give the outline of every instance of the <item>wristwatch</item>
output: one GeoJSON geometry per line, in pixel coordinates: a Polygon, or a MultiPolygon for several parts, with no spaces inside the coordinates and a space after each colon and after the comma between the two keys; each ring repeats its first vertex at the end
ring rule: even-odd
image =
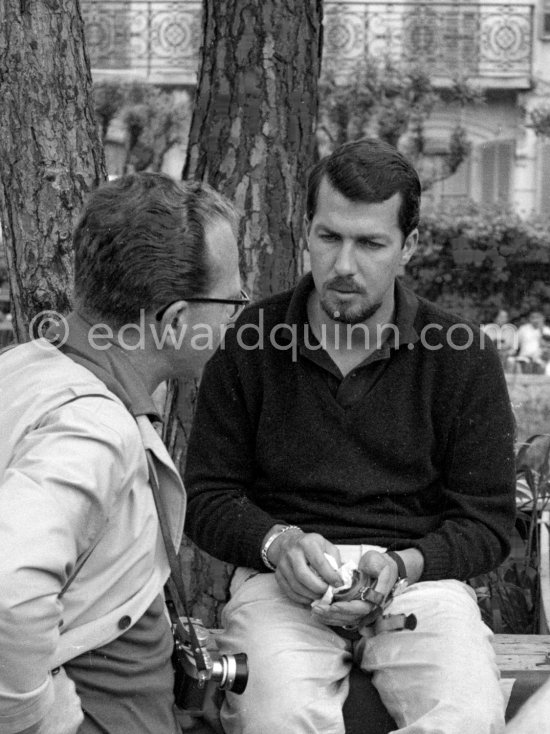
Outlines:
{"type": "Polygon", "coordinates": [[[386,551],[386,554],[394,560],[397,566],[398,572],[397,580],[394,586],[390,592],[392,596],[397,596],[403,593],[409,585],[405,563],[399,554],[393,551],[386,551]]]}

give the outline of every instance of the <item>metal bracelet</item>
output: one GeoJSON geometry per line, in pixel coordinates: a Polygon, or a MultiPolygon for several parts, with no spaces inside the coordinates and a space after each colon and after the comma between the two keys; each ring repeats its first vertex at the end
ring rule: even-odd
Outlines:
{"type": "Polygon", "coordinates": [[[264,544],[261,550],[261,557],[262,561],[267,568],[272,571],[276,571],[276,567],[270,562],[268,558],[267,553],[274,540],[284,533],[292,529],[296,529],[301,530],[298,526],[289,525],[275,531],[269,536],[267,540],[264,544]]]}

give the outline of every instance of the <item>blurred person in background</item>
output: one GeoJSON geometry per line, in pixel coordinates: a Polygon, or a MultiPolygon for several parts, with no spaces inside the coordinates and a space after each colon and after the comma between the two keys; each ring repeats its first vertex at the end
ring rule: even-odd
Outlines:
{"type": "Polygon", "coordinates": [[[532,310],[529,314],[528,321],[519,327],[517,335],[517,339],[518,347],[516,357],[516,362],[520,364],[523,372],[531,374],[544,374],[550,354],[550,328],[545,323],[544,314],[539,310],[532,310]]]}
{"type": "Polygon", "coordinates": [[[509,365],[509,359],[518,350],[517,335],[517,328],[509,321],[509,314],[506,309],[502,308],[496,312],[493,322],[480,326],[483,331],[495,344],[504,368],[507,369],[509,365]]]}

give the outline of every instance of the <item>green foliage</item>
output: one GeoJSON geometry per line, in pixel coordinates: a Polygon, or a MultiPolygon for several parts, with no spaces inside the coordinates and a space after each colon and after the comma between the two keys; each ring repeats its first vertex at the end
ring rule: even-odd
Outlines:
{"type": "Polygon", "coordinates": [[[374,135],[403,150],[415,163],[425,189],[455,172],[460,164],[468,155],[470,146],[464,129],[460,123],[460,109],[481,103],[483,96],[463,79],[457,78],[447,90],[436,89],[431,82],[428,70],[418,66],[397,64],[388,58],[382,60],[372,57],[364,58],[351,75],[343,79],[336,67],[328,65],[319,81],[320,121],[319,131],[327,137],[331,147],[368,135],[374,135]],[[458,114],[456,127],[451,131],[446,153],[431,158],[425,154],[425,124],[437,106],[455,109],[458,114]]]}
{"type": "Polygon", "coordinates": [[[516,494],[517,514],[511,554],[501,566],[494,571],[469,580],[476,592],[484,621],[497,633],[534,634],[538,633],[541,613],[540,593],[538,529],[542,512],[547,506],[550,499],[550,434],[533,435],[518,446],[516,458],[517,481],[516,494]]]}
{"type": "Polygon", "coordinates": [[[112,121],[117,117],[122,121],[126,134],[126,155],[125,170],[144,170],[148,168],[157,171],[161,168],[164,154],[174,145],[179,144],[186,140],[190,116],[190,107],[185,93],[166,90],[139,80],[128,81],[114,79],[97,82],[94,86],[95,110],[104,139],[112,121]]]}
{"type": "Polygon", "coordinates": [[[495,633],[522,634],[536,634],[538,630],[539,615],[538,602],[538,583],[537,560],[535,555],[527,556],[509,558],[494,571],[475,578],[470,581],[476,593],[483,620],[495,633]]]}
{"type": "Polygon", "coordinates": [[[95,112],[100,125],[103,140],[105,139],[110,124],[125,103],[125,86],[123,82],[113,80],[108,81],[101,81],[95,82],[93,87],[94,103],[95,112]]]}
{"type": "Polygon", "coordinates": [[[459,208],[424,212],[421,219],[419,249],[408,267],[405,279],[417,293],[462,316],[475,322],[487,322],[497,308],[505,307],[513,320],[533,308],[541,308],[546,303],[550,305],[550,220],[536,220],[526,221],[502,207],[483,208],[470,204],[459,208]]]}
{"type": "Polygon", "coordinates": [[[381,63],[367,57],[354,71],[349,79],[343,80],[339,77],[337,70],[329,67],[323,74],[319,82],[320,118],[326,125],[326,131],[336,144],[362,137],[369,130],[393,145],[397,145],[398,140],[407,130],[410,120],[414,118],[427,118],[438,100],[427,75],[422,69],[400,69],[388,59],[381,63]]]}
{"type": "Polygon", "coordinates": [[[550,138],[550,106],[546,105],[542,105],[533,109],[527,113],[527,127],[533,128],[537,136],[542,137],[550,138]]]}

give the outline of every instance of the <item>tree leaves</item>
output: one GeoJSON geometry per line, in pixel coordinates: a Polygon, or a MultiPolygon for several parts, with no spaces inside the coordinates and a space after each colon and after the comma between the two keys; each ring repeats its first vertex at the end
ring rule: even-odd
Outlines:
{"type": "Polygon", "coordinates": [[[191,107],[187,94],[183,92],[169,91],[140,80],[127,81],[114,79],[97,82],[94,86],[94,106],[104,140],[111,123],[118,118],[122,121],[126,134],[126,152],[125,171],[150,169],[157,171],[161,169],[164,154],[173,146],[182,143],[186,138],[190,119],[191,107]]]}
{"type": "Polygon", "coordinates": [[[539,308],[550,301],[550,221],[542,219],[525,221],[501,206],[481,207],[470,204],[464,207],[423,211],[420,226],[420,240],[417,253],[409,265],[404,278],[416,292],[446,308],[476,322],[483,322],[491,319],[493,311],[501,307],[508,309],[512,319],[522,316],[532,308],[539,308]]]}
{"type": "Polygon", "coordinates": [[[482,103],[483,95],[465,79],[457,77],[448,89],[440,90],[433,86],[428,70],[422,67],[396,63],[389,58],[365,57],[352,73],[343,78],[334,64],[324,69],[319,84],[319,99],[320,103],[319,130],[329,137],[331,147],[368,135],[374,135],[400,149],[416,164],[425,191],[435,183],[452,175],[469,154],[470,146],[465,129],[460,125],[461,110],[482,103]],[[425,124],[437,106],[456,111],[457,122],[448,139],[445,152],[439,154],[436,159],[425,154],[425,124]]]}

